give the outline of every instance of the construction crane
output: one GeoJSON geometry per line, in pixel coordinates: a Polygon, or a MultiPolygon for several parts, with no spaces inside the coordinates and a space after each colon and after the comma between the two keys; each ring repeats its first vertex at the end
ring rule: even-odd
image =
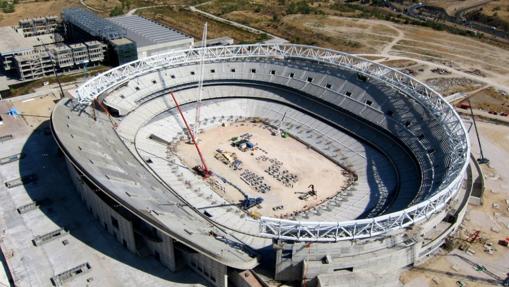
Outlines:
{"type": "Polygon", "coordinates": [[[244,198],[244,199],[240,200],[238,205],[242,210],[246,211],[250,209],[263,203],[264,199],[261,197],[251,197],[238,186],[233,183],[220,175],[216,173],[215,176],[223,181],[223,182],[228,184],[234,188],[241,193],[244,198]]]}
{"type": "Polygon", "coordinates": [[[206,178],[211,177],[212,173],[208,168],[206,164],[205,160],[197,143],[192,130],[191,130],[189,125],[184,115],[181,110],[180,106],[176,98],[173,93],[173,92],[170,91],[170,95],[172,98],[183,121],[189,134],[189,136],[197,151],[201,161],[202,166],[198,165],[194,167],[193,166],[193,170],[203,177],[206,178]]]}
{"type": "Polygon", "coordinates": [[[281,128],[283,123],[286,116],[286,112],[285,112],[280,122],[279,123],[276,131],[274,131],[272,135],[278,135],[282,134],[282,132],[281,128]]]}
{"type": "Polygon", "coordinates": [[[311,189],[311,190],[304,192],[293,192],[296,194],[302,194],[299,197],[299,199],[303,200],[307,200],[310,196],[317,197],[317,193],[314,187],[314,184],[312,184],[307,187],[311,189]]]}
{"type": "Polygon", "coordinates": [[[204,26],[204,28],[202,38],[202,46],[200,64],[200,71],[199,78],[198,91],[199,89],[198,98],[196,104],[195,120],[194,131],[194,135],[198,135],[200,123],[200,111],[203,92],[203,88],[204,68],[204,60],[205,52],[207,37],[207,21],[204,26]]]}

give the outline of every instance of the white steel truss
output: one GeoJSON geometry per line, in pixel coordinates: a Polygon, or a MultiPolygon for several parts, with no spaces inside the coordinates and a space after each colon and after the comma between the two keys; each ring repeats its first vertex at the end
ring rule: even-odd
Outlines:
{"type": "Polygon", "coordinates": [[[451,156],[452,161],[438,191],[432,197],[400,211],[371,218],[340,222],[318,222],[296,221],[265,217],[259,218],[259,236],[288,240],[326,242],[367,238],[403,228],[427,219],[435,213],[443,209],[459,190],[468,162],[470,151],[468,134],[458,115],[447,101],[439,94],[425,84],[395,69],[352,55],[333,50],[311,46],[288,44],[257,44],[198,48],[171,52],[142,59],[117,67],[92,78],[79,87],[76,93],[80,104],[88,105],[96,98],[127,81],[158,70],[165,70],[177,66],[198,64],[203,56],[206,63],[247,59],[272,59],[280,61],[295,59],[311,60],[359,73],[382,82],[419,102],[422,106],[427,108],[441,123],[447,133],[448,144],[452,147],[451,156]]]}

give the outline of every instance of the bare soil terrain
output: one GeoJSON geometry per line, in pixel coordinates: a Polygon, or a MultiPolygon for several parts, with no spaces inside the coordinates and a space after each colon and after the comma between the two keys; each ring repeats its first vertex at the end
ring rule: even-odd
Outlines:
{"type": "MultiPolygon", "coordinates": [[[[494,94],[505,104],[509,104],[509,98],[502,95],[509,92],[509,45],[494,41],[488,37],[467,37],[416,25],[405,25],[405,20],[389,14],[381,14],[376,11],[343,4],[321,1],[308,5],[308,10],[291,11],[290,4],[277,1],[243,1],[233,2],[214,0],[202,4],[199,8],[218,16],[260,29],[295,43],[315,45],[358,54],[401,70],[424,82],[431,81],[437,84],[433,87],[446,95],[461,92],[471,95],[485,88],[492,88],[494,94]],[[386,17],[392,21],[379,20],[386,17]]],[[[508,0],[491,1],[481,0],[464,1],[426,1],[452,11],[480,5],[500,5],[499,14],[508,0]]]]}
{"type": "Polygon", "coordinates": [[[502,93],[492,88],[488,88],[479,91],[475,93],[469,98],[471,104],[473,108],[488,111],[493,111],[499,113],[505,113],[509,114],[509,104],[507,100],[508,94],[506,93],[502,93]]]}
{"type": "Polygon", "coordinates": [[[260,40],[260,35],[255,34],[220,22],[209,19],[203,16],[178,6],[169,6],[167,7],[159,7],[140,10],[138,14],[147,18],[152,19],[174,28],[199,40],[202,36],[203,25],[207,22],[208,24],[208,38],[215,38],[228,36],[234,39],[238,43],[252,43],[260,40]]]}
{"type": "Polygon", "coordinates": [[[17,24],[19,20],[29,18],[46,16],[51,15],[60,15],[61,11],[66,8],[80,5],[80,0],[52,0],[49,1],[23,2],[15,5],[15,12],[9,13],[0,12],[0,26],[12,26],[17,24]]]}
{"type": "Polygon", "coordinates": [[[20,114],[22,114],[21,118],[24,120],[29,127],[34,128],[38,126],[49,119],[54,106],[56,101],[60,98],[56,95],[50,94],[46,96],[34,98],[21,101],[17,101],[12,104],[20,114]]]}
{"type": "MultiPolygon", "coordinates": [[[[201,149],[203,153],[207,164],[213,172],[239,188],[251,197],[261,197],[265,200],[257,211],[266,216],[288,217],[294,213],[308,209],[319,204],[325,200],[336,195],[346,183],[346,177],[342,168],[306,145],[290,137],[273,136],[268,126],[260,123],[236,123],[230,126],[209,129],[199,135],[201,149]],[[295,174],[297,179],[293,186],[287,186],[266,172],[269,166],[274,165],[273,160],[281,162],[281,170],[286,170],[291,174],[295,174]],[[264,193],[258,192],[241,178],[241,174],[247,171],[252,172],[258,176],[263,177],[263,182],[270,186],[271,190],[264,193]],[[238,160],[242,161],[241,169],[235,170],[214,157],[218,149],[235,154],[238,160]],[[242,151],[238,148],[232,146],[230,139],[246,133],[253,134],[250,140],[256,147],[252,150],[242,151]],[[310,190],[310,185],[314,185],[317,195],[308,197],[305,201],[298,198],[310,190]]],[[[200,163],[194,146],[181,141],[177,147],[177,154],[190,168],[200,163]]],[[[241,193],[230,185],[224,184],[225,190],[219,194],[232,203],[237,203],[244,198],[241,193]]]]}
{"type": "Polygon", "coordinates": [[[508,22],[509,22],[509,0],[492,0],[494,1],[489,1],[489,2],[482,6],[482,13],[488,16],[492,16],[497,17],[502,20],[508,22]]]}

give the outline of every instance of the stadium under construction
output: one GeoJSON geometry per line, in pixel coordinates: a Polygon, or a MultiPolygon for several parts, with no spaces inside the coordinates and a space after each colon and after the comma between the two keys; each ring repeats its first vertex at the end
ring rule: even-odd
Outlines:
{"type": "Polygon", "coordinates": [[[352,55],[319,47],[288,44],[260,44],[255,45],[222,46],[174,51],[141,59],[119,66],[88,80],[77,89],[76,98],[60,100],[51,115],[51,131],[66,159],[71,177],[88,209],[124,247],[137,254],[150,253],[171,271],[189,267],[215,286],[263,286],[277,282],[307,286],[377,286],[396,286],[400,269],[423,262],[443,245],[448,235],[456,231],[464,216],[472,183],[466,170],[469,164],[470,146],[466,129],[453,108],[436,92],[423,83],[395,69],[352,55]]]}

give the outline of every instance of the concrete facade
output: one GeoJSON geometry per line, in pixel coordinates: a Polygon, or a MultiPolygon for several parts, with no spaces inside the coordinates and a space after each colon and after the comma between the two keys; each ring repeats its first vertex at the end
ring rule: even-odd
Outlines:
{"type": "Polygon", "coordinates": [[[65,72],[81,67],[85,64],[90,65],[95,65],[103,62],[105,57],[105,45],[97,41],[92,41],[83,43],[68,45],[63,44],[59,45],[49,45],[44,48],[39,48],[34,50],[30,53],[14,56],[14,60],[12,65],[14,70],[17,71],[18,77],[22,80],[33,80],[54,74],[54,70],[61,72],[65,72]]]}
{"type": "Polygon", "coordinates": [[[111,234],[116,240],[131,252],[144,256],[154,256],[160,263],[173,272],[177,271],[182,265],[186,265],[200,275],[210,283],[215,286],[224,287],[228,286],[228,268],[224,265],[217,262],[201,254],[190,251],[181,247],[177,254],[173,239],[167,235],[152,229],[150,233],[143,230],[136,230],[133,226],[133,221],[134,215],[129,213],[117,205],[117,210],[113,202],[107,203],[110,199],[94,186],[67,160],[68,169],[72,180],[91,214],[105,230],[111,234]]]}
{"type": "Polygon", "coordinates": [[[98,41],[90,41],[84,43],[87,48],[88,54],[88,55],[90,62],[103,62],[105,58],[105,53],[107,46],[104,44],[98,41]]]}
{"type": "Polygon", "coordinates": [[[52,54],[54,58],[55,64],[57,68],[62,70],[69,69],[74,66],[73,54],[71,49],[69,46],[65,45],[55,47],[52,51],[52,54]]]}
{"type": "Polygon", "coordinates": [[[43,51],[39,52],[35,52],[25,55],[18,55],[14,57],[14,65],[16,70],[18,74],[19,79],[24,80],[32,80],[41,78],[52,74],[54,70],[53,69],[54,66],[52,57],[48,52],[43,51]]]}
{"type": "Polygon", "coordinates": [[[16,26],[16,30],[20,33],[25,37],[28,37],[40,35],[55,33],[57,29],[58,25],[58,16],[47,16],[45,17],[40,17],[28,19],[24,19],[19,21],[18,26],[16,26]]]}
{"type": "Polygon", "coordinates": [[[60,22],[56,16],[43,17],[21,20],[16,27],[0,27],[0,62],[4,71],[11,74],[21,80],[32,80],[51,75],[53,72],[53,65],[57,72],[66,72],[81,67],[86,64],[95,65],[105,62],[107,45],[96,40],[68,45],[63,43],[63,38],[59,33],[60,22]]]}

